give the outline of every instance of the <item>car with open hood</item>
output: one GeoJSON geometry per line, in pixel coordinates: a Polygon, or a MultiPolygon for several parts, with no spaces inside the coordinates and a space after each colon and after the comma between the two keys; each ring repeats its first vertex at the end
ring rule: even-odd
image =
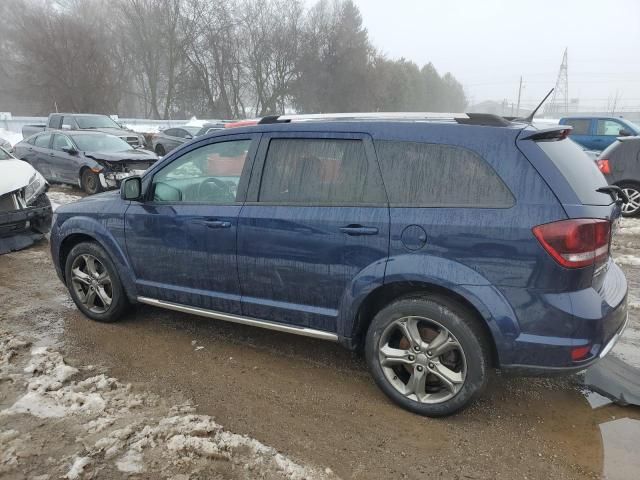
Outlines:
{"type": "Polygon", "coordinates": [[[132,175],[140,174],[157,161],[157,156],[152,152],[133,147],[124,140],[116,136],[100,132],[78,131],[69,132],[63,131],[44,131],[14,145],[14,154],[19,158],[29,163],[49,181],[77,185],[84,189],[89,195],[105,190],[118,187],[122,179],[132,175]]]}
{"type": "Polygon", "coordinates": [[[0,254],[25,248],[42,238],[50,230],[52,215],[51,205],[46,193],[48,185],[45,179],[30,165],[13,157],[7,150],[0,148],[0,254]]]}

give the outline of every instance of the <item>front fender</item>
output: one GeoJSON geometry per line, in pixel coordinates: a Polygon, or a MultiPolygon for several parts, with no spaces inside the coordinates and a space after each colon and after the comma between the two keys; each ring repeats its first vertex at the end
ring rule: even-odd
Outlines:
{"type": "Polygon", "coordinates": [[[66,239],[73,235],[80,235],[87,236],[104,248],[114,264],[128,297],[133,301],[137,297],[135,283],[131,267],[126,255],[121,246],[124,242],[124,219],[111,217],[102,220],[85,216],[73,216],[60,225],[55,224],[50,236],[52,257],[60,278],[64,276],[64,267],[60,260],[61,247],[66,239]]]}

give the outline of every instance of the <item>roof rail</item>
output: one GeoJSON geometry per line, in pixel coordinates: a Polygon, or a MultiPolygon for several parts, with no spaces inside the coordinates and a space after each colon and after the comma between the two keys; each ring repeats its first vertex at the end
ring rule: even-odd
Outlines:
{"type": "Polygon", "coordinates": [[[367,113],[344,113],[275,115],[265,116],[260,119],[246,120],[226,124],[225,128],[230,128],[244,126],[283,123],[323,121],[371,121],[382,120],[405,121],[453,121],[459,124],[505,127],[513,124],[507,119],[498,115],[477,113],[452,113],[430,112],[371,112],[367,113]]]}

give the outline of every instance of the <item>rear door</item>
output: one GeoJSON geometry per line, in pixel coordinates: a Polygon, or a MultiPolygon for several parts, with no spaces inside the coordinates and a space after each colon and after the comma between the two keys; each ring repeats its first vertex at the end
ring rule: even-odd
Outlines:
{"type": "Polygon", "coordinates": [[[227,313],[241,314],[240,293],[236,260],[236,242],[238,217],[246,191],[251,165],[260,135],[229,135],[213,138],[193,145],[185,152],[154,172],[148,197],[144,202],[132,202],[125,215],[126,247],[135,274],[138,291],[141,296],[227,313]]]}
{"type": "Polygon", "coordinates": [[[31,163],[33,167],[37,170],[48,180],[55,180],[50,166],[49,155],[51,153],[50,146],[52,135],[46,132],[45,133],[38,135],[34,140],[31,158],[33,159],[31,163]]]}
{"type": "Polygon", "coordinates": [[[333,332],[340,331],[339,316],[342,304],[349,304],[351,295],[364,286],[370,290],[382,284],[388,251],[389,233],[388,227],[389,217],[387,202],[370,137],[361,134],[307,133],[286,132],[263,135],[252,178],[247,202],[240,215],[238,235],[238,264],[242,295],[242,311],[246,316],[333,332]]]}

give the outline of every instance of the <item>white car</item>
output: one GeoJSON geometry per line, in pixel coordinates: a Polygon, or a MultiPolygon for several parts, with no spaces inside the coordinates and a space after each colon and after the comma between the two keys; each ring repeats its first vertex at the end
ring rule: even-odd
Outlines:
{"type": "Polygon", "coordinates": [[[51,205],[46,193],[48,189],[48,182],[29,164],[12,156],[7,150],[0,148],[0,254],[25,248],[42,238],[50,230],[52,217],[51,205]]]}

